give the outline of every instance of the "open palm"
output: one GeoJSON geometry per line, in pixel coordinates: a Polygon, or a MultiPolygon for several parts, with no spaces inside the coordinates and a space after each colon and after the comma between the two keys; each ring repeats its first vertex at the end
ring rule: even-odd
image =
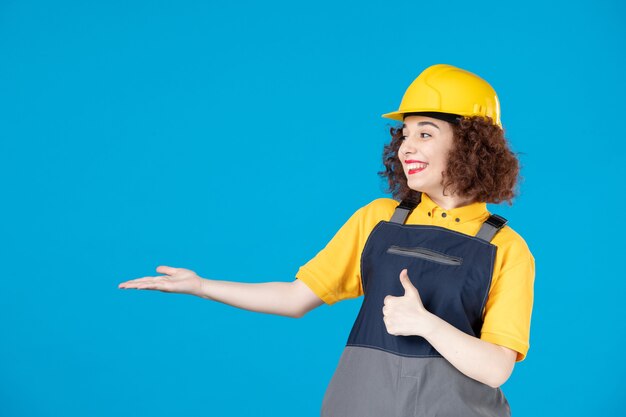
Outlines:
{"type": "Polygon", "coordinates": [[[176,268],[165,266],[158,266],[155,271],[166,275],[156,276],[144,277],[127,281],[119,284],[118,288],[125,289],[144,289],[195,295],[201,295],[202,280],[194,271],[182,268],[176,268]]]}

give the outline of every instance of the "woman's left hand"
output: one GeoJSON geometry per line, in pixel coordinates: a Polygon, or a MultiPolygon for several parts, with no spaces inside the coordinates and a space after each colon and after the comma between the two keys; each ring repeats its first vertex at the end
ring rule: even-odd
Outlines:
{"type": "Polygon", "coordinates": [[[384,322],[388,333],[394,335],[403,336],[416,335],[424,337],[434,326],[433,317],[432,313],[428,312],[422,303],[421,298],[417,289],[412,283],[409,278],[407,269],[403,269],[400,273],[400,280],[405,290],[405,294],[399,297],[388,295],[384,298],[384,305],[382,310],[384,322]]]}

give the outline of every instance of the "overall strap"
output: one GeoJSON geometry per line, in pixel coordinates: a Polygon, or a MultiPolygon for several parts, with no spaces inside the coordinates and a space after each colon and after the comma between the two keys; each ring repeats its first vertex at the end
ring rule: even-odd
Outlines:
{"type": "Polygon", "coordinates": [[[497,232],[507,223],[507,219],[504,218],[496,214],[492,214],[482,225],[480,229],[476,235],[477,238],[490,242],[497,232]]]}
{"type": "Polygon", "coordinates": [[[417,193],[416,197],[414,198],[409,197],[402,200],[396,208],[389,222],[395,223],[404,224],[408,216],[415,207],[420,203],[421,199],[421,193],[417,193]]]}

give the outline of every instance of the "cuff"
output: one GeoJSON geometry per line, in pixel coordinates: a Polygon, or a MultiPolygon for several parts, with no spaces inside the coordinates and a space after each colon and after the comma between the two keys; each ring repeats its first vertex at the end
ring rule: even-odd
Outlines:
{"type": "Polygon", "coordinates": [[[520,362],[524,360],[527,354],[529,348],[529,344],[523,342],[517,339],[513,338],[499,334],[487,332],[482,332],[480,338],[480,339],[515,350],[517,354],[516,362],[520,362]]]}
{"type": "Polygon", "coordinates": [[[308,270],[301,266],[295,277],[300,280],[306,284],[315,294],[327,304],[330,305],[335,303],[339,301],[335,293],[327,288],[312,274],[308,270]]]}

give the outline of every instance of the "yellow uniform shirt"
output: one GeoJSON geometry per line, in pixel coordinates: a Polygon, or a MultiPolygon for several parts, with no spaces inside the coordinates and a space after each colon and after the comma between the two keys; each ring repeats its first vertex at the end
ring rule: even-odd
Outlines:
{"type": "MultiPolygon", "coordinates": [[[[518,352],[517,361],[523,361],[529,348],[530,323],[533,301],[533,289],[535,270],[534,259],[524,239],[508,226],[504,226],[490,242],[497,246],[497,250],[491,285],[483,314],[483,324],[480,339],[510,348],[518,352]]],[[[363,295],[360,271],[360,258],[367,239],[376,224],[382,220],[389,221],[399,203],[391,198],[379,198],[360,208],[345,223],[326,246],[313,258],[298,270],[296,277],[302,281],[327,304],[333,304],[341,300],[363,295]]],[[[448,210],[441,208],[423,192],[421,203],[412,211],[405,223],[438,226],[466,234],[475,236],[483,223],[490,215],[485,203],[476,203],[448,210]]]]}

